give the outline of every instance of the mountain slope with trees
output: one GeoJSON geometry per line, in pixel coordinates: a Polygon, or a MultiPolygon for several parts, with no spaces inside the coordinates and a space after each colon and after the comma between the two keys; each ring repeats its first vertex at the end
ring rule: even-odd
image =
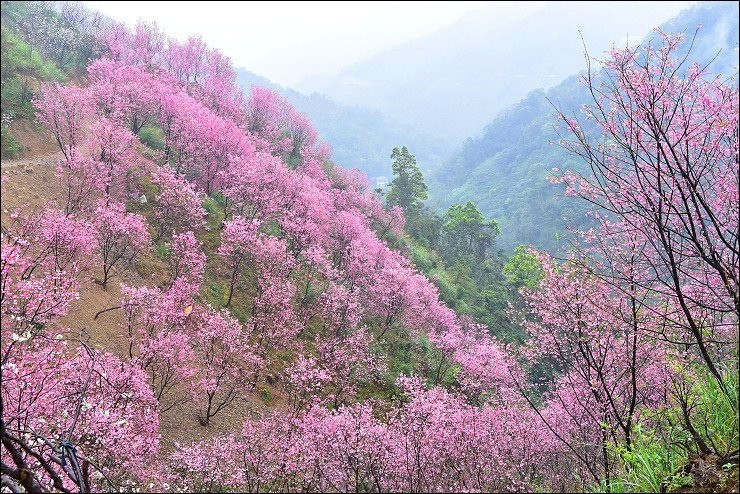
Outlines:
{"type": "MultiPolygon", "coordinates": [[[[57,151],[20,173],[3,159],[0,246],[0,489],[11,492],[462,492],[476,491],[669,492],[695,488],[730,491],[738,470],[738,330],[740,307],[738,88],[697,69],[683,70],[681,40],[666,36],[644,53],[612,50],[604,70],[586,80],[594,95],[585,112],[609,139],[593,139],[580,119],[561,118],[570,151],[586,163],[589,174],[567,169],[553,177],[570,195],[592,205],[593,228],[574,233],[574,246],[558,261],[546,252],[517,248],[509,259],[496,248],[499,226],[470,201],[452,205],[442,217],[424,207],[427,190],[422,170],[407,146],[392,150],[394,178],[381,201],[362,173],[339,167],[307,118],[277,92],[254,86],[246,97],[228,58],[196,37],[177,42],[152,25],[124,26],[113,22],[98,33],[83,74],[64,81],[40,81],[33,90],[33,123],[49,135],[57,151]],[[17,194],[19,184],[45,195],[17,194]]],[[[54,17],[60,4],[2,4],[3,9],[31,6],[54,17]]],[[[83,9],[70,27],[81,30],[92,14],[83,9]]],[[[33,36],[13,32],[35,51],[33,36]]]]}
{"type": "Polygon", "coordinates": [[[457,142],[476,132],[498,112],[513,104],[538,87],[548,88],[583,66],[578,28],[598,53],[608,50],[612,43],[638,31],[645,32],[652,27],[649,20],[665,16],[666,9],[676,9],[675,4],[661,5],[648,2],[559,2],[555,4],[522,4],[515,7],[483,5],[436,32],[402,44],[349,67],[334,76],[306,81],[299,87],[322,93],[341,103],[367,106],[413,128],[457,142]]]}
{"type": "Polygon", "coordinates": [[[237,69],[237,81],[247,94],[253,85],[272,89],[286,98],[300,111],[308,116],[315,126],[321,138],[331,143],[334,161],[349,168],[356,168],[372,177],[383,176],[387,177],[391,174],[389,157],[393,148],[403,142],[417,151],[420,160],[427,169],[439,165],[451,154],[454,149],[450,138],[426,134],[413,126],[400,124],[378,111],[361,106],[352,106],[340,104],[321,94],[315,93],[309,95],[271,83],[269,80],[243,69],[237,69]]]}
{"type": "MultiPolygon", "coordinates": [[[[590,99],[586,89],[579,81],[581,76],[572,76],[547,91],[537,90],[532,92],[518,104],[503,112],[484,128],[480,136],[467,139],[458,153],[430,177],[430,193],[432,204],[442,211],[452,204],[473,200],[486,216],[497,220],[501,227],[500,245],[509,251],[519,244],[531,244],[543,249],[556,251],[569,226],[585,226],[585,205],[560,196],[560,189],[546,180],[554,168],[572,168],[584,171],[584,164],[558,145],[562,129],[556,130],[558,110],[568,115],[579,115],[581,106],[590,99]]],[[[698,25],[702,24],[692,47],[692,59],[705,64],[713,60],[710,70],[729,76],[737,75],[738,39],[738,5],[734,1],[696,5],[664,25],[662,31],[675,33],[684,32],[687,42],[676,56],[684,56],[698,25]]]]}

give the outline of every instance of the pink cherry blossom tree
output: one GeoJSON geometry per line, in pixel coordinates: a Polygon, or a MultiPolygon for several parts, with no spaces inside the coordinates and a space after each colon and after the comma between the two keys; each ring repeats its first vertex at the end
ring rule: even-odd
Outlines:
{"type": "Polygon", "coordinates": [[[252,390],[256,384],[262,361],[249,342],[249,334],[239,322],[225,311],[219,313],[207,308],[198,310],[190,333],[191,341],[200,369],[193,392],[199,402],[198,419],[203,426],[209,425],[210,419],[227,407],[244,392],[252,390]]]}
{"type": "Polygon", "coordinates": [[[95,230],[94,237],[97,244],[103,265],[103,276],[101,283],[104,288],[112,274],[112,270],[116,265],[131,264],[142,250],[148,247],[150,239],[144,218],[140,215],[133,213],[127,213],[123,204],[117,203],[105,204],[101,202],[98,206],[93,224],[95,230]]]}
{"type": "Polygon", "coordinates": [[[738,87],[723,83],[721,78],[708,78],[707,67],[686,64],[688,57],[678,57],[677,50],[682,38],[662,35],[660,46],[612,51],[602,74],[590,71],[584,82],[593,96],[593,104],[585,109],[585,116],[601,128],[606,138],[595,141],[586,134],[576,118],[562,117],[573,139],[564,142],[566,147],[579,155],[590,165],[593,176],[581,176],[568,172],[555,180],[565,182],[568,191],[589,201],[597,208],[602,242],[618,245],[627,240],[635,244],[635,271],[621,272],[618,267],[606,276],[621,286],[632,282],[653,295],[639,301],[639,309],[660,315],[665,321],[667,332],[696,351],[696,356],[725,389],[717,363],[727,348],[737,344],[737,320],[740,316],[739,277],[740,248],[738,242],[738,87]]]}
{"type": "MultiPolygon", "coordinates": [[[[89,259],[93,253],[93,231],[88,223],[66,216],[61,212],[48,209],[32,213],[13,213],[7,226],[2,233],[0,239],[2,246],[0,305],[2,309],[2,331],[4,352],[8,351],[17,339],[27,339],[42,326],[66,314],[70,303],[77,298],[81,274],[90,266],[89,259]]],[[[3,362],[8,357],[4,353],[3,362]]]]}
{"type": "Polygon", "coordinates": [[[37,120],[51,131],[62,153],[67,160],[71,159],[71,150],[78,146],[82,137],[82,129],[84,120],[94,110],[90,99],[84,88],[73,86],[63,86],[56,83],[41,86],[39,97],[33,102],[37,109],[37,120]]]}
{"type": "Polygon", "coordinates": [[[162,166],[153,173],[152,182],[159,186],[159,193],[156,197],[157,204],[154,211],[157,222],[157,233],[154,239],[155,243],[165,235],[186,230],[196,230],[205,226],[205,218],[207,214],[202,205],[204,199],[203,195],[196,190],[190,182],[179,176],[168,166],[162,166]]]}

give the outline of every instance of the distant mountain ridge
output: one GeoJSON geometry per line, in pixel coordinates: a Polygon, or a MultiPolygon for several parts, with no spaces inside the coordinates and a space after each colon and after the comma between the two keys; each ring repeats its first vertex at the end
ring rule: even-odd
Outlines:
{"type": "MultiPolygon", "coordinates": [[[[477,203],[484,214],[499,221],[502,231],[498,244],[508,251],[519,244],[530,244],[553,251],[557,249],[568,225],[584,225],[584,206],[581,202],[562,197],[562,187],[551,185],[546,178],[554,167],[584,171],[586,165],[552,142],[559,139],[553,128],[557,123],[554,110],[548,99],[567,113],[577,113],[581,105],[591,100],[576,74],[547,91],[533,90],[522,101],[500,114],[484,128],[480,135],[466,140],[457,154],[430,177],[431,204],[442,210],[455,203],[471,200],[477,203]]],[[[698,25],[702,24],[693,46],[691,59],[706,63],[713,59],[711,67],[714,73],[737,75],[738,55],[738,4],[734,2],[699,4],[684,11],[660,27],[665,33],[685,32],[688,38],[692,37],[698,25]]],[[[685,53],[690,44],[690,39],[682,47],[685,53]]]]}
{"type": "Polygon", "coordinates": [[[422,167],[437,166],[450,156],[454,149],[452,142],[419,132],[408,125],[401,125],[378,111],[358,106],[343,105],[317,93],[307,95],[293,89],[280,86],[263,77],[243,69],[237,69],[237,82],[248,97],[251,86],[260,86],[272,89],[283,96],[301,112],[309,117],[322,139],[328,141],[332,147],[334,161],[347,168],[357,168],[372,177],[391,176],[391,161],[390,157],[393,147],[405,145],[412,149],[422,167]]]}
{"type": "Polygon", "coordinates": [[[405,43],[345,69],[336,76],[322,80],[306,81],[297,87],[326,94],[336,101],[375,108],[397,121],[409,124],[419,130],[459,141],[476,132],[499,111],[520,100],[531,90],[550,87],[582,68],[582,47],[578,29],[596,55],[609,49],[614,42],[622,44],[626,34],[641,35],[660,22],[647,19],[667,19],[672,11],[677,11],[677,3],[637,2],[557,2],[538,10],[530,5],[518,6],[530,12],[515,19],[504,16],[507,6],[488,6],[470,13],[437,32],[405,43]]]}

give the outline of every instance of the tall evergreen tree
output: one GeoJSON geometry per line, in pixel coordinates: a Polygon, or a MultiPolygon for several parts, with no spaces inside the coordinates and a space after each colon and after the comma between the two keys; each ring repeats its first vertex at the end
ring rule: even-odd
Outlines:
{"type": "Polygon", "coordinates": [[[395,178],[391,183],[387,198],[387,204],[391,206],[399,205],[403,210],[407,218],[417,216],[423,205],[423,202],[428,198],[427,191],[427,187],[424,181],[422,173],[417,164],[415,156],[411,154],[404,145],[400,150],[397,147],[393,149],[391,156],[393,160],[392,168],[395,178]]]}

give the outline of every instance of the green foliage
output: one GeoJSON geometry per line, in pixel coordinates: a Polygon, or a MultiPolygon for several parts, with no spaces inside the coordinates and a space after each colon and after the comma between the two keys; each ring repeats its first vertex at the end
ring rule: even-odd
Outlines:
{"type": "Polygon", "coordinates": [[[427,247],[433,249],[437,249],[443,233],[444,220],[432,210],[425,207],[423,207],[418,215],[407,218],[405,229],[415,240],[427,247]]]}
{"type": "Polygon", "coordinates": [[[101,16],[88,10],[80,4],[47,2],[3,1],[1,10],[2,22],[0,46],[0,100],[3,118],[2,139],[2,157],[9,158],[19,155],[22,149],[8,127],[8,121],[17,119],[35,121],[35,109],[32,101],[42,82],[67,82],[71,74],[81,73],[91,58],[95,58],[100,53],[100,41],[98,35],[105,22],[101,16]]]}
{"type": "Polygon", "coordinates": [[[487,220],[473,202],[458,205],[453,205],[443,217],[424,207],[411,221],[406,221],[410,244],[409,253],[415,267],[438,287],[441,299],[458,313],[471,315],[475,321],[486,325],[490,331],[503,341],[523,341],[524,334],[519,326],[509,319],[508,313],[510,305],[515,305],[519,297],[517,289],[502,272],[506,259],[502,252],[493,249],[499,231],[497,222],[487,220]]]}
{"type": "Polygon", "coordinates": [[[388,372],[384,375],[382,385],[378,388],[369,388],[363,391],[366,396],[381,397],[391,401],[400,394],[396,384],[398,377],[402,375],[416,375],[425,377],[428,384],[432,386],[436,384],[450,386],[455,382],[455,375],[459,369],[454,363],[446,359],[426,335],[422,334],[412,338],[407,331],[396,331],[386,333],[386,337],[377,351],[386,355],[388,372]]]}
{"type": "Polygon", "coordinates": [[[15,33],[3,26],[1,30],[1,42],[0,49],[1,61],[0,80],[2,84],[0,91],[0,101],[2,105],[2,113],[14,119],[20,118],[33,119],[35,111],[32,101],[40,82],[51,81],[64,81],[67,77],[51,62],[45,61],[38,52],[34,50],[15,33]]]}
{"type": "Polygon", "coordinates": [[[612,452],[619,460],[620,470],[616,478],[611,479],[608,488],[604,480],[597,490],[601,492],[661,492],[661,485],[676,487],[690,483],[690,477],[675,473],[687,457],[686,453],[679,448],[666,442],[660,437],[655,429],[638,424],[634,430],[634,438],[631,450],[623,446],[612,448],[612,452]]]}
{"type": "Polygon", "coordinates": [[[2,58],[0,73],[4,81],[19,73],[30,75],[44,81],[49,81],[53,80],[62,82],[67,79],[66,75],[52,62],[44,59],[40,53],[30,45],[23,40],[20,35],[2,26],[1,42],[2,58]]]}
{"type": "Polygon", "coordinates": [[[2,1],[2,20],[3,26],[9,27],[46,60],[50,61],[65,74],[82,73],[90,60],[99,56],[102,47],[99,35],[106,24],[106,20],[97,12],[92,11],[80,4],[36,1],[2,1]]]}
{"type": "Polygon", "coordinates": [[[686,379],[691,385],[688,394],[688,406],[691,407],[692,421],[694,426],[707,443],[709,447],[720,455],[726,455],[740,444],[738,408],[739,391],[738,378],[738,357],[736,353],[727,363],[720,365],[725,391],[721,388],[718,381],[702,367],[699,379],[686,379]]]}
{"type": "Polygon", "coordinates": [[[447,258],[474,257],[475,261],[482,262],[489,248],[493,244],[494,238],[501,232],[496,221],[487,221],[476,205],[469,200],[466,204],[453,204],[444,215],[444,224],[446,247],[444,251],[447,258]]]}
{"type": "Polygon", "coordinates": [[[224,209],[226,205],[224,195],[220,194],[207,197],[204,201],[202,205],[207,214],[207,221],[209,228],[219,230],[221,224],[224,219],[224,209]]]}
{"type": "Polygon", "coordinates": [[[0,155],[4,158],[11,158],[15,157],[20,154],[21,150],[21,146],[16,140],[11,133],[9,129],[3,126],[1,130],[0,155]]]}
{"type": "Polygon", "coordinates": [[[509,282],[515,289],[526,287],[530,289],[535,289],[539,284],[544,275],[542,268],[535,256],[529,253],[524,245],[518,245],[515,249],[513,254],[504,266],[503,271],[509,282]]]}
{"type": "Polygon", "coordinates": [[[432,259],[430,251],[419,245],[412,245],[411,250],[412,260],[415,266],[422,272],[426,274],[433,270],[438,264],[432,259]]]}
{"type": "Polygon", "coordinates": [[[161,242],[156,245],[154,251],[155,255],[158,259],[163,261],[167,260],[169,254],[169,250],[165,242],[161,242]]]}
{"type": "Polygon", "coordinates": [[[44,57],[34,45],[28,43],[13,27],[17,27],[19,19],[24,19],[26,25],[33,25],[27,2],[2,2],[2,27],[0,31],[0,105],[2,109],[2,139],[0,150],[3,158],[12,158],[21,154],[22,148],[8,126],[10,121],[19,119],[34,120],[35,110],[32,102],[41,82],[57,81],[63,82],[68,79],[65,73],[53,62],[44,57]]]}
{"type": "MultiPolygon", "coordinates": [[[[685,417],[679,405],[652,411],[644,410],[641,423],[635,426],[631,448],[621,445],[611,450],[618,463],[617,474],[610,480],[609,489],[613,492],[667,492],[693,486],[693,478],[684,472],[682,467],[688,462],[691,454],[697,453],[692,435],[686,430],[685,417]]],[[[703,440],[720,456],[729,454],[738,447],[738,380],[737,355],[721,371],[728,392],[722,391],[717,380],[706,371],[700,371],[698,378],[679,378],[688,386],[680,393],[689,400],[691,422],[703,440]]],[[[593,491],[605,492],[607,485],[592,486],[593,491]]]]}
{"type": "Polygon", "coordinates": [[[422,174],[416,162],[416,159],[404,145],[400,150],[397,147],[393,149],[391,156],[393,160],[392,168],[395,178],[391,183],[386,200],[389,206],[400,206],[408,218],[417,215],[423,206],[423,202],[428,198],[427,191],[427,187],[422,174]]]}
{"type": "Polygon", "coordinates": [[[138,135],[140,141],[152,149],[157,150],[164,150],[164,133],[162,129],[155,125],[148,124],[141,128],[138,135]]]}
{"type": "Polygon", "coordinates": [[[419,356],[419,366],[421,370],[421,375],[426,376],[428,387],[438,386],[449,387],[453,385],[455,381],[455,377],[460,368],[457,365],[447,359],[441,351],[431,342],[426,334],[421,334],[414,343],[414,348],[419,356]]]}
{"type": "Polygon", "coordinates": [[[223,307],[228,297],[228,287],[225,283],[221,283],[214,281],[209,281],[205,283],[205,289],[203,294],[205,299],[205,303],[214,307],[223,307]]]}
{"type": "Polygon", "coordinates": [[[456,286],[445,269],[439,267],[427,273],[425,273],[430,280],[436,285],[439,290],[441,299],[447,305],[451,307],[455,307],[455,302],[457,298],[457,288],[456,286]]]}
{"type": "Polygon", "coordinates": [[[270,407],[273,401],[273,397],[271,389],[265,386],[262,386],[258,388],[259,397],[266,406],[270,407]]]}
{"type": "Polygon", "coordinates": [[[587,98],[585,90],[578,82],[578,76],[574,76],[548,91],[535,90],[510,110],[501,114],[486,127],[480,137],[466,140],[460,152],[430,178],[430,193],[439,209],[473,199],[484,216],[497,219],[502,232],[498,240],[499,245],[507,251],[522,243],[534,245],[538,248],[553,251],[561,247],[555,233],[567,232],[567,225],[584,226],[588,223],[584,213],[589,207],[581,201],[563,196],[562,188],[550,183],[547,177],[553,174],[552,167],[585,171],[583,163],[572,156],[558,144],[559,136],[555,129],[557,120],[548,98],[566,111],[577,111],[587,98]]]}

